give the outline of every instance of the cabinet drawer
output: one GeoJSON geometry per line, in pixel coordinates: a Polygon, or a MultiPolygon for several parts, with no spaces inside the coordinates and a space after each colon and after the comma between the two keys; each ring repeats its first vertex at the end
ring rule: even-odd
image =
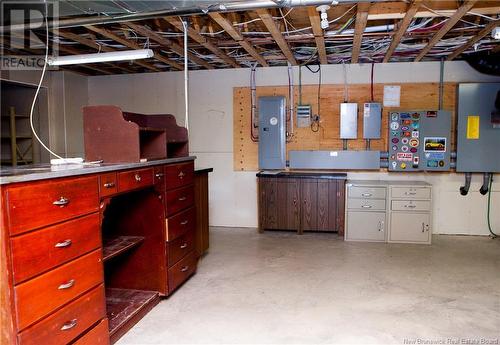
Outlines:
{"type": "Polygon", "coordinates": [[[89,215],[16,237],[11,238],[12,261],[14,278],[16,283],[18,283],[98,248],[101,246],[99,215],[97,212],[89,215]]]}
{"type": "Polygon", "coordinates": [[[117,180],[117,173],[115,172],[111,172],[113,173],[108,173],[100,175],[99,178],[99,185],[100,197],[104,197],[115,194],[118,192],[117,180]]]}
{"type": "Polygon", "coordinates": [[[172,241],[181,236],[189,231],[194,231],[195,227],[195,208],[190,208],[176,215],[166,219],[166,238],[168,242],[172,241]]]}
{"type": "Polygon", "coordinates": [[[194,162],[185,163],[165,166],[165,170],[166,186],[167,190],[178,188],[189,184],[193,183],[194,173],[194,162]]]}
{"type": "Polygon", "coordinates": [[[188,231],[187,233],[173,241],[167,244],[168,256],[168,266],[171,267],[181,259],[188,253],[194,250],[194,231],[188,231]]]}
{"type": "Polygon", "coordinates": [[[121,192],[147,187],[153,185],[153,171],[152,167],[147,169],[141,169],[122,172],[118,172],[118,191],[121,192]]]}
{"type": "Polygon", "coordinates": [[[168,270],[168,276],[169,294],[173,291],[178,287],[193,274],[196,270],[197,259],[194,251],[190,253],[168,270]]]}
{"type": "Polygon", "coordinates": [[[369,199],[355,199],[349,198],[348,201],[348,209],[370,210],[385,210],[386,207],[385,200],[369,199]]]}
{"type": "Polygon", "coordinates": [[[89,331],[76,341],[72,345],[110,345],[108,319],[103,319],[95,326],[89,331]]]}
{"type": "Polygon", "coordinates": [[[349,198],[355,198],[378,199],[385,199],[386,195],[386,188],[384,187],[374,187],[354,186],[350,186],[348,189],[348,194],[349,198]]]}
{"type": "Polygon", "coordinates": [[[431,197],[431,189],[427,187],[392,187],[391,192],[391,194],[392,198],[419,199],[430,199],[431,197]]]}
{"type": "Polygon", "coordinates": [[[31,324],[93,287],[103,282],[103,269],[101,257],[101,250],[97,250],[46,273],[21,284],[15,287],[16,306],[18,325],[18,329],[22,330],[31,324]]]}
{"type": "Polygon", "coordinates": [[[20,333],[19,338],[20,345],[35,345],[66,344],[76,338],[83,332],[84,332],[94,324],[106,316],[104,286],[100,285],[76,300],[70,303],[53,314],[20,333]]]}
{"type": "Polygon", "coordinates": [[[52,224],[69,219],[98,210],[99,203],[98,186],[98,180],[97,176],[40,182],[17,187],[9,188],[7,193],[9,209],[10,233],[12,235],[19,234],[33,229],[52,224]]]}
{"type": "Polygon", "coordinates": [[[194,200],[194,185],[189,186],[169,191],[166,194],[166,201],[165,199],[166,207],[166,215],[169,216],[189,207],[193,206],[194,200]]]}
{"type": "Polygon", "coordinates": [[[408,200],[392,200],[391,205],[391,209],[394,211],[429,211],[431,206],[430,201],[408,200]]]}

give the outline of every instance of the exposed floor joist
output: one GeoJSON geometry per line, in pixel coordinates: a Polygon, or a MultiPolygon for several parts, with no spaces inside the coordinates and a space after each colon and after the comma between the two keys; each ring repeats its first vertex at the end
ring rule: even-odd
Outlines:
{"type": "Polygon", "coordinates": [[[263,67],[268,67],[269,65],[265,60],[246,39],[233,27],[232,23],[221,14],[219,13],[210,13],[209,16],[218,24],[242,47],[263,67]]]}
{"type": "Polygon", "coordinates": [[[351,63],[358,63],[361,47],[362,41],[362,37],[367,23],[368,17],[368,13],[370,5],[369,3],[357,3],[357,11],[355,23],[355,31],[354,35],[352,52],[351,63]]]}
{"type": "Polygon", "coordinates": [[[467,0],[446,22],[442,28],[436,33],[424,48],[414,60],[416,62],[420,61],[443,37],[447,33],[452,29],[455,25],[474,5],[478,0],[467,0]]]}
{"type": "Polygon", "coordinates": [[[314,36],[315,41],[318,52],[319,59],[321,64],[328,64],[325,44],[324,37],[323,29],[321,27],[321,22],[319,13],[315,7],[308,7],[308,14],[314,36]]]}
{"type": "MultiPolygon", "coordinates": [[[[204,47],[209,50],[221,59],[226,63],[235,68],[241,68],[240,64],[235,60],[227,55],[221,50],[201,35],[192,27],[188,26],[188,36],[195,41],[200,44],[204,47]]],[[[164,20],[175,27],[178,30],[182,32],[184,31],[182,22],[178,18],[174,17],[165,17],[164,20]]]]}
{"type": "MultiPolygon", "coordinates": [[[[145,36],[158,43],[163,47],[171,50],[177,54],[182,57],[184,56],[184,51],[183,47],[169,39],[159,35],[159,34],[149,29],[144,26],[130,22],[125,24],[135,31],[145,36]]],[[[209,63],[193,54],[188,52],[188,59],[194,63],[207,69],[214,69],[209,63]]]]}
{"type": "MultiPolygon", "coordinates": [[[[142,47],[131,41],[121,37],[115,34],[109,30],[99,27],[88,25],[86,28],[103,36],[113,40],[132,49],[142,49],[142,47]]],[[[155,59],[173,67],[179,70],[183,69],[182,65],[179,64],[166,58],[160,54],[154,51],[154,57],[155,59]]],[[[147,68],[154,71],[162,71],[152,64],[143,62],[143,63],[147,64],[147,68]]]]}
{"type": "Polygon", "coordinates": [[[492,21],[476,35],[468,40],[466,44],[465,44],[461,47],[457,49],[449,55],[448,56],[446,60],[449,61],[453,60],[487,35],[491,33],[491,32],[495,27],[500,26],[500,19],[492,21]]]}
{"type": "Polygon", "coordinates": [[[413,0],[413,2],[408,5],[408,8],[404,17],[398,25],[398,28],[396,32],[393,36],[389,47],[384,57],[383,61],[384,63],[389,62],[392,55],[396,49],[406,32],[421,4],[423,0],[413,0]]]}
{"type": "Polygon", "coordinates": [[[259,9],[255,11],[259,16],[266,27],[279,47],[290,64],[294,65],[298,64],[288,44],[281,33],[279,29],[276,25],[271,15],[267,9],[259,9]]]}

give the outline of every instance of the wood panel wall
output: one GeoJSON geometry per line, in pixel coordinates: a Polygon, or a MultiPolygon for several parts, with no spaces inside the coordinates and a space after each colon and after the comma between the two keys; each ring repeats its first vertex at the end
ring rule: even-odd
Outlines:
{"type": "MultiPolygon", "coordinates": [[[[289,150],[342,150],[343,143],[339,136],[340,114],[340,103],[344,101],[344,85],[322,85],[320,95],[320,129],[317,133],[308,128],[294,128],[294,135],[287,144],[287,156],[289,150]]],[[[251,91],[249,87],[235,87],[233,91],[233,165],[234,171],[258,171],[258,143],[252,141],[250,133],[251,121],[251,91]]],[[[382,108],[382,138],[377,140],[371,140],[371,150],[387,151],[388,121],[389,112],[396,110],[437,110],[439,105],[439,83],[412,83],[392,84],[374,84],[374,101],[382,103],[384,85],[401,85],[401,91],[400,108],[382,108]]],[[[371,95],[370,84],[351,84],[348,88],[348,101],[358,103],[358,138],[362,138],[362,111],[363,103],[370,101],[371,95]]],[[[443,108],[452,112],[452,131],[451,140],[452,150],[455,150],[455,129],[456,83],[445,83],[444,87],[443,108]]],[[[318,85],[313,85],[302,86],[302,103],[311,105],[313,114],[317,114],[318,104],[318,85]]],[[[266,86],[257,88],[257,96],[286,96],[288,105],[288,86],[266,86]]],[[[364,150],[366,143],[364,139],[348,140],[348,150],[364,150]]],[[[298,87],[294,86],[294,104],[298,103],[298,87]]]]}

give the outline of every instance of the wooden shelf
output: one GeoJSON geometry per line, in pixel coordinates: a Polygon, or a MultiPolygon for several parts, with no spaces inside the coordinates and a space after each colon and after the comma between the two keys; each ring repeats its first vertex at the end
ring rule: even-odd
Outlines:
{"type": "Polygon", "coordinates": [[[114,343],[145,315],[156,305],[158,304],[160,300],[158,292],[126,289],[108,288],[106,290],[106,303],[107,315],[109,322],[109,327],[111,343],[114,343]]]}
{"type": "Polygon", "coordinates": [[[139,244],[144,241],[144,237],[140,236],[121,236],[113,238],[107,239],[103,239],[103,261],[109,260],[131,249],[139,244]]]}

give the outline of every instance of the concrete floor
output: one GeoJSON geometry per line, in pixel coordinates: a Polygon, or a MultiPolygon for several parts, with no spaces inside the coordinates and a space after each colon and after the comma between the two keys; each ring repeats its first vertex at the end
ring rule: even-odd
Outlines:
{"type": "Polygon", "coordinates": [[[497,344],[500,338],[500,241],[481,237],[434,236],[432,246],[414,245],[344,242],[329,234],[308,234],[300,236],[287,232],[267,232],[259,235],[254,229],[226,228],[213,228],[211,232],[211,246],[209,254],[200,262],[198,273],[170,298],[163,301],[119,341],[118,345],[137,344],[209,343],[382,343],[417,344],[421,341],[441,341],[445,344],[479,344],[492,341],[497,344]]]}

